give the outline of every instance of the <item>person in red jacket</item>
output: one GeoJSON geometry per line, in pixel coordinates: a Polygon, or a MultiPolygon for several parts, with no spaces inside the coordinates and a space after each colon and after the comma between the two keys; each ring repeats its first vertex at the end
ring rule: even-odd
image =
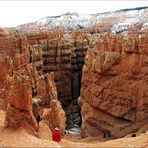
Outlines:
{"type": "Polygon", "coordinates": [[[62,141],[61,140],[61,134],[57,126],[54,131],[52,133],[52,140],[58,142],[62,141]]]}

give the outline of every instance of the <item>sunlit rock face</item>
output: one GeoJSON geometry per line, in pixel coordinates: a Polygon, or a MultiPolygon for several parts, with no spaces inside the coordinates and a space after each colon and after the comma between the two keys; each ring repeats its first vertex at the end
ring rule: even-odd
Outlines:
{"type": "Polygon", "coordinates": [[[82,132],[81,130],[82,137],[91,136],[104,135],[114,138],[122,137],[130,133],[139,129],[142,125],[147,124],[148,108],[148,98],[147,94],[148,88],[148,79],[147,75],[148,67],[147,62],[148,56],[147,52],[148,48],[148,34],[129,33],[125,35],[114,35],[109,33],[102,36],[99,41],[95,48],[89,49],[85,58],[85,63],[83,67],[83,71],[81,83],[81,91],[79,99],[79,105],[81,106],[82,122],[82,132]]]}
{"type": "Polygon", "coordinates": [[[31,86],[29,83],[29,77],[21,75],[22,74],[16,74],[12,76],[14,77],[9,77],[8,84],[9,82],[9,91],[7,95],[9,100],[7,105],[5,121],[5,127],[15,127],[13,128],[23,127],[29,131],[33,132],[33,133],[38,131],[38,126],[35,117],[33,116],[32,107],[32,91],[31,86]]]}
{"type": "Polygon", "coordinates": [[[59,127],[61,134],[64,135],[64,130],[65,132],[66,123],[65,125],[66,121],[65,112],[62,110],[60,102],[56,100],[52,100],[50,103],[50,108],[48,109],[43,110],[43,113],[41,117],[43,122],[47,124],[50,128],[52,131],[57,127],[59,127]]]}
{"type": "MultiPolygon", "coordinates": [[[[57,100],[55,101],[60,105],[54,107],[54,110],[59,107],[59,111],[63,112],[63,119],[65,118],[65,114],[62,108],[60,102],[59,104],[57,93],[57,89],[54,80],[54,73],[49,73],[42,75],[42,61],[43,63],[42,57],[43,47],[35,44],[31,45],[28,43],[30,42],[26,34],[20,34],[12,30],[0,29],[0,62],[1,70],[0,77],[1,75],[0,82],[1,86],[0,87],[0,108],[5,111],[6,116],[5,119],[5,127],[8,127],[16,129],[21,127],[26,129],[29,132],[33,134],[37,134],[38,130],[38,125],[37,121],[39,122],[38,118],[43,114],[43,109],[51,109],[50,105],[53,100],[57,100]]],[[[65,130],[65,120],[62,121],[57,118],[59,125],[62,124],[62,129],[65,130]]],[[[47,38],[47,34],[43,34],[41,39],[47,38]]]]}

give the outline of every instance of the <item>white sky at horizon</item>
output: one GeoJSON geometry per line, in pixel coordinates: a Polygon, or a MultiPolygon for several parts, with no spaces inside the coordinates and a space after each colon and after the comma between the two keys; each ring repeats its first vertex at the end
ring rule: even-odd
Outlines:
{"type": "Polygon", "coordinates": [[[26,23],[32,22],[37,20],[41,18],[41,17],[52,16],[60,15],[69,12],[74,13],[72,12],[87,14],[92,14],[110,11],[113,11],[126,8],[131,8],[143,6],[148,6],[148,1],[140,1],[142,0],[136,1],[130,1],[124,0],[126,1],[0,1],[0,27],[12,27],[26,23]]]}

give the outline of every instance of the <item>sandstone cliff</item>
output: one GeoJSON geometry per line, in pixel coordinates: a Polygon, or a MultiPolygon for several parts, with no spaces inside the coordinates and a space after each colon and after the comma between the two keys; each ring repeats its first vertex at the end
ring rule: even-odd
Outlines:
{"type": "Polygon", "coordinates": [[[147,93],[148,89],[147,74],[148,68],[147,61],[148,57],[147,53],[148,45],[148,34],[135,34],[129,32],[128,34],[122,35],[115,35],[108,33],[100,37],[98,44],[94,48],[90,48],[87,52],[85,59],[85,63],[83,67],[83,71],[81,83],[81,91],[79,99],[79,105],[81,106],[82,122],[82,137],[91,136],[96,136],[101,134],[105,137],[108,136],[114,138],[122,137],[129,133],[137,131],[141,126],[148,123],[147,119],[148,115],[148,98],[147,93]]]}
{"type": "MultiPolygon", "coordinates": [[[[0,109],[4,110],[6,115],[5,120],[5,127],[17,128],[22,127],[26,129],[30,133],[34,134],[38,132],[38,124],[40,116],[42,115],[45,108],[49,109],[53,108],[55,110],[56,107],[58,107],[58,115],[62,111],[63,120],[57,120],[58,125],[53,124],[53,126],[58,126],[62,125],[63,132],[65,128],[65,113],[61,107],[61,104],[58,105],[60,106],[50,107],[51,102],[54,100],[58,101],[57,91],[56,86],[54,80],[54,74],[52,73],[42,75],[42,66],[43,62],[42,57],[43,48],[41,45],[37,45],[34,41],[31,45],[31,40],[29,40],[28,36],[24,34],[20,34],[12,30],[4,29],[0,29],[0,64],[1,68],[0,79],[1,86],[0,87],[0,109]]],[[[39,37],[42,39],[47,39],[47,33],[43,34],[41,33],[39,37]]]]}

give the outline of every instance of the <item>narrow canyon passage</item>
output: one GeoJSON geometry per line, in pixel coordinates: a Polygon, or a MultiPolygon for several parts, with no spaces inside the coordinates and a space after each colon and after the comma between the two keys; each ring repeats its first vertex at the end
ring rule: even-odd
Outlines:
{"type": "MultiPolygon", "coordinates": [[[[62,107],[65,111],[67,120],[66,121],[66,128],[71,128],[76,126],[79,127],[81,126],[81,119],[80,108],[78,105],[77,100],[80,95],[81,82],[82,72],[82,68],[84,64],[84,58],[89,45],[88,44],[88,40],[87,40],[81,36],[76,37],[74,36],[61,36],[63,35],[59,36],[60,35],[59,31],[55,36],[50,35],[51,39],[49,38],[47,39],[42,36],[37,35],[39,36],[28,35],[29,46],[30,46],[31,57],[35,57],[36,54],[36,58],[32,58],[31,61],[36,63],[36,68],[38,72],[38,74],[46,74],[52,72],[54,73],[54,79],[56,84],[58,96],[59,101],[62,103],[62,107]]],[[[35,89],[33,92],[36,91],[35,89]]]]}

